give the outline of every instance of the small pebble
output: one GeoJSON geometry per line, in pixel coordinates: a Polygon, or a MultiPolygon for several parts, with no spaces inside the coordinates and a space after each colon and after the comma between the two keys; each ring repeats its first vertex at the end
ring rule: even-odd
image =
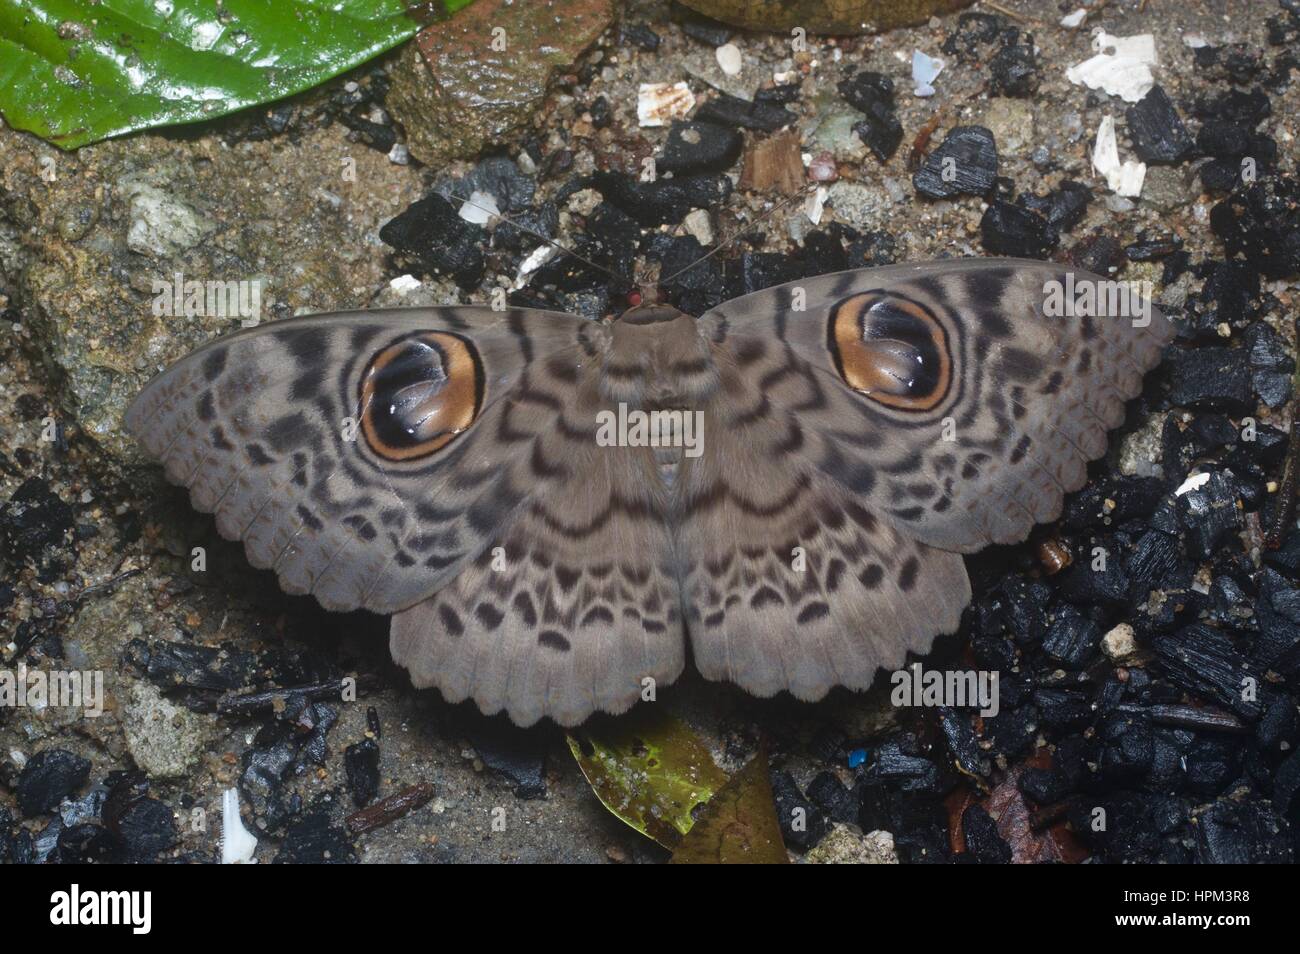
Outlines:
{"type": "Polygon", "coordinates": [[[736,76],[740,74],[743,68],[742,56],[738,47],[731,43],[727,43],[717,48],[715,53],[718,64],[726,76],[736,76]]]}

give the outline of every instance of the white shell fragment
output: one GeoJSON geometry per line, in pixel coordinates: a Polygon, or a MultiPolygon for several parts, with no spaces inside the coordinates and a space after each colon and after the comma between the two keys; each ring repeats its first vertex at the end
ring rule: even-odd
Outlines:
{"type": "Polygon", "coordinates": [[[1203,486],[1210,480],[1211,474],[1207,472],[1189,476],[1174,492],[1175,497],[1184,495],[1203,486]]]}
{"type": "Polygon", "coordinates": [[[545,244],[535,249],[521,264],[513,286],[516,291],[525,286],[531,278],[532,274],[557,254],[558,250],[555,245],[545,244]]]}
{"type": "Polygon", "coordinates": [[[459,212],[459,217],[468,222],[479,225],[485,225],[500,214],[496,198],[490,193],[479,191],[473,191],[469,197],[468,201],[462,202],[459,212]]]}
{"type": "Polygon", "coordinates": [[[659,83],[641,84],[639,88],[637,110],[638,122],[641,127],[653,127],[667,125],[671,120],[686,117],[695,105],[695,98],[685,81],[671,84],[659,83]]]}
{"type": "Polygon", "coordinates": [[[400,295],[404,295],[421,287],[422,283],[419,279],[409,274],[404,274],[394,278],[389,282],[389,286],[392,291],[400,295]]]}
{"type": "Polygon", "coordinates": [[[1075,29],[1083,23],[1087,16],[1087,10],[1081,7],[1061,18],[1060,25],[1068,29],[1075,29]]]}
{"type": "Polygon", "coordinates": [[[1127,37],[1116,37],[1101,31],[1093,38],[1093,46],[1098,52],[1093,57],[1068,69],[1066,75],[1070,82],[1095,90],[1100,89],[1109,95],[1117,95],[1127,102],[1137,102],[1155,85],[1151,67],[1158,64],[1153,34],[1143,34],[1127,37]]]}
{"type": "Polygon", "coordinates": [[[1109,188],[1119,196],[1130,197],[1140,196],[1145,179],[1146,165],[1139,161],[1127,160],[1120,162],[1113,115],[1108,115],[1102,118],[1098,131],[1091,161],[1096,172],[1105,178],[1109,188]]]}
{"type": "Polygon", "coordinates": [[[222,804],[222,821],[221,858],[222,864],[232,864],[251,863],[258,840],[243,826],[240,814],[240,803],[237,789],[232,787],[223,793],[222,804]]]}
{"type": "Polygon", "coordinates": [[[942,59],[931,57],[919,50],[913,50],[911,66],[914,88],[914,94],[919,97],[929,97],[934,95],[935,90],[932,84],[946,65],[942,59]]]}
{"type": "Polygon", "coordinates": [[[742,72],[743,64],[741,50],[731,42],[717,48],[715,52],[718,65],[726,76],[737,76],[742,72]]]}
{"type": "Polygon", "coordinates": [[[820,224],[825,202],[829,194],[827,188],[819,186],[805,201],[805,214],[814,226],[820,224]]]}

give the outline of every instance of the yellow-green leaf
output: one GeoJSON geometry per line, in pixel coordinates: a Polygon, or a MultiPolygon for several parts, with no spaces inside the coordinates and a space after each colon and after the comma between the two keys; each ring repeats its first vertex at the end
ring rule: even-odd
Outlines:
{"type": "Polygon", "coordinates": [[[721,789],[700,813],[694,825],[674,851],[671,864],[787,864],[789,859],[782,838],[769,776],[769,765],[765,749],[761,748],[759,753],[721,789]]]}
{"type": "Polygon", "coordinates": [[[708,801],[727,781],[726,773],[717,767],[705,746],[689,728],[656,705],[644,705],[621,717],[594,720],[568,737],[570,749],[598,798],[616,817],[671,850],[694,825],[694,808],[708,801]]]}

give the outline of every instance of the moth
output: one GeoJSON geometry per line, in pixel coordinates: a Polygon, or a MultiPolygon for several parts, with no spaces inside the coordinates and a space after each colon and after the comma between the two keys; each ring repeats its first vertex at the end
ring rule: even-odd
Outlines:
{"type": "Polygon", "coordinates": [[[527,725],[547,716],[568,727],[601,710],[617,714],[681,674],[690,650],[699,673],[765,697],[784,690],[815,701],[837,684],[859,690],[956,627],[972,593],[961,555],[1024,539],[1033,525],[1059,516],[1065,494],[1078,488],[1174,331],[1158,311],[1133,308],[1137,292],[1090,296],[1088,309],[1060,308],[1060,290],[1114,285],[1095,275],[1037,261],[978,258],[847,271],[771,288],[723,304],[698,318],[649,302],[602,323],[555,312],[458,307],[343,312],[277,321],[219,339],[172,365],[145,388],[126,414],[130,431],[226,538],[242,540],[250,564],[274,570],[285,592],[314,595],[326,609],[391,613],[390,650],[414,683],[527,725]],[[695,428],[694,453],[671,426],[654,432],[661,440],[608,439],[610,420],[632,421],[634,413],[695,428]]]}

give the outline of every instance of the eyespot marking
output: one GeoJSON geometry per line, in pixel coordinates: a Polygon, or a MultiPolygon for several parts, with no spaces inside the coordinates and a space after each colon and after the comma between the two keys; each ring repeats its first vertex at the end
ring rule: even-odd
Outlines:
{"type": "Polygon", "coordinates": [[[851,296],[831,307],[827,329],[827,344],[836,368],[847,385],[875,401],[896,410],[923,412],[933,410],[946,398],[952,382],[952,358],[946,329],[930,310],[909,299],[876,290],[851,296]]]}
{"type": "Polygon", "coordinates": [[[408,335],[374,353],[360,380],[358,417],[366,444],[377,455],[389,461],[405,461],[426,457],[445,447],[472,424],[483,406],[484,376],[478,352],[469,341],[451,332],[431,331],[408,335]]]}

